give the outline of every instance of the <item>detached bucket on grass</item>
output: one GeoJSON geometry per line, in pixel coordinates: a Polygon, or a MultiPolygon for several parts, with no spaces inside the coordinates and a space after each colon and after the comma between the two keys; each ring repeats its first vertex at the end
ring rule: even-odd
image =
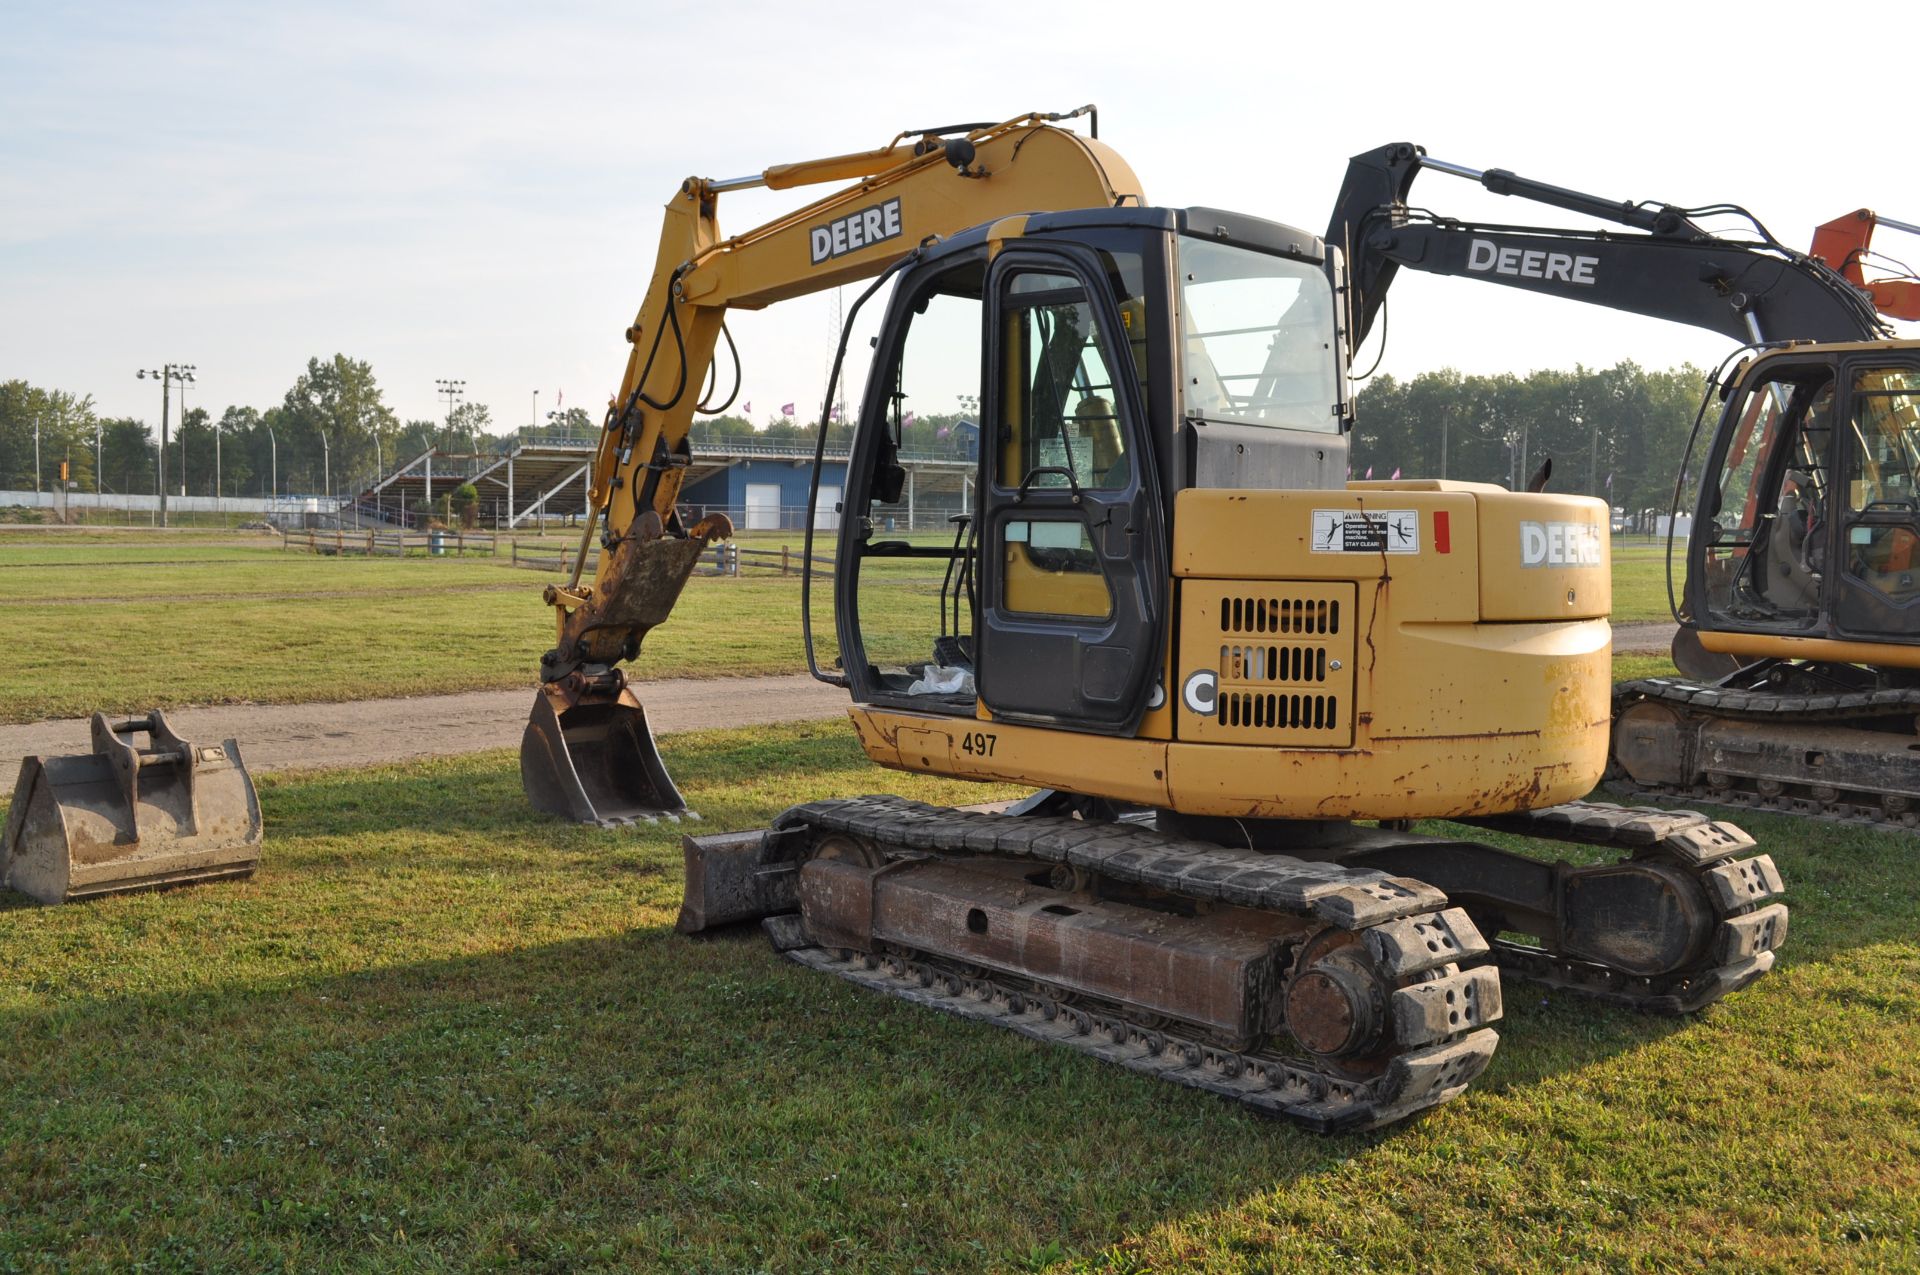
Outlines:
{"type": "Polygon", "coordinates": [[[218,746],[194,745],[176,735],[158,710],[144,717],[113,723],[102,713],[93,714],[91,754],[23,759],[0,845],[0,882],[46,905],[112,893],[252,875],[258,864],[263,822],[254,785],[233,738],[218,746]],[[145,733],[149,746],[137,748],[129,737],[145,733]]]}

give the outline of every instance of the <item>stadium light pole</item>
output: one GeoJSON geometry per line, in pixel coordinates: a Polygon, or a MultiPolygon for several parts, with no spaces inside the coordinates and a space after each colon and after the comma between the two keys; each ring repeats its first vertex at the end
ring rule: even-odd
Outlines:
{"type": "MultiPolygon", "coordinates": [[[[159,526],[169,526],[165,464],[168,435],[171,386],[176,383],[182,384],[184,421],[184,384],[194,380],[195,365],[169,363],[158,369],[140,369],[136,375],[142,379],[151,378],[159,380],[163,389],[163,408],[161,434],[157,456],[156,490],[159,502],[159,526]]],[[[183,459],[184,455],[184,433],[183,429],[183,459]]]]}
{"type": "Polygon", "coordinates": [[[464,396],[465,380],[440,378],[436,380],[437,393],[447,398],[447,436],[450,444],[453,437],[453,416],[456,400],[464,396]]]}

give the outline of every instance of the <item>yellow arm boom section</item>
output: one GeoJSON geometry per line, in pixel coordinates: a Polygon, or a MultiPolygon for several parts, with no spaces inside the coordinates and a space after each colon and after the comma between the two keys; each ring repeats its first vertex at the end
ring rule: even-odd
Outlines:
{"type": "Polygon", "coordinates": [[[543,680],[551,682],[586,664],[607,665],[632,658],[645,631],[666,617],[706,543],[731,533],[723,516],[680,531],[673,516],[689,456],[685,444],[728,307],[751,309],[877,275],[922,243],[1012,214],[1143,202],[1140,182],[1123,158],[1102,143],[1053,126],[1033,113],[956,138],[925,137],[916,142],[766,169],[759,178],[723,182],[691,177],[668,203],[652,280],[628,339],[633,347],[591,470],[591,514],[581,550],[591,544],[594,517],[604,520],[604,547],[591,589],[554,587],[547,598],[557,611],[559,645],[542,664],[543,680]],[[722,240],[715,216],[720,193],[752,184],[777,188],[850,179],[855,183],[744,234],[722,240]]]}

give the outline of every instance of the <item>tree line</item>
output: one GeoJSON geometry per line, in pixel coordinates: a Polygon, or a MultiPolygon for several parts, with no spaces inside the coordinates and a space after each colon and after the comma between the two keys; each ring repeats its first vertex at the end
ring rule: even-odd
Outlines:
{"type": "MultiPolygon", "coordinates": [[[[1705,383],[1705,373],[1689,364],[1660,372],[1626,362],[1610,367],[1468,377],[1450,368],[1409,378],[1377,377],[1358,393],[1351,455],[1354,476],[1441,477],[1519,486],[1549,456],[1554,462],[1553,490],[1594,495],[1630,510],[1666,507],[1705,383]]],[[[278,403],[267,407],[227,406],[217,418],[203,405],[173,418],[167,464],[169,490],[190,495],[215,495],[216,440],[220,495],[232,496],[345,491],[431,447],[460,452],[502,450],[522,436],[592,436],[599,422],[580,407],[553,412],[539,429],[496,433],[486,404],[458,403],[450,418],[401,420],[388,405],[368,362],[340,355],[312,359],[278,403]]],[[[0,489],[51,490],[65,461],[73,491],[148,494],[154,490],[157,434],[142,418],[100,416],[90,395],[37,387],[19,379],[0,382],[0,489]]],[[[695,421],[694,446],[751,438],[812,444],[816,425],[784,419],[762,425],[728,414],[695,421]]],[[[962,454],[971,419],[949,414],[913,418],[902,430],[908,453],[962,454]]],[[[843,449],[851,440],[851,422],[830,422],[828,445],[843,449]]]]}
{"type": "Polygon", "coordinates": [[[1654,372],[1629,361],[1603,369],[1541,370],[1525,375],[1466,376],[1449,368],[1403,381],[1381,375],[1358,393],[1351,454],[1355,477],[1388,478],[1397,468],[1406,477],[1441,477],[1519,487],[1548,458],[1554,463],[1549,490],[1595,496],[1630,511],[1667,508],[1706,384],[1706,372],[1690,365],[1654,372]]]}
{"type": "MultiPolygon", "coordinates": [[[[388,404],[368,362],[337,353],[330,359],[312,358],[279,403],[262,408],[229,404],[216,418],[207,406],[189,405],[182,414],[180,386],[173,386],[166,465],[168,491],[191,495],[256,496],[350,490],[382,470],[435,446],[450,451],[495,451],[513,441],[513,432],[495,433],[489,407],[479,402],[459,402],[448,418],[401,420],[388,404]]],[[[92,396],[38,387],[18,379],[0,382],[0,489],[51,490],[59,483],[63,462],[72,491],[146,495],[156,489],[159,430],[140,417],[106,417],[96,410],[92,396]]],[[[593,427],[587,413],[576,408],[554,414],[556,426],[574,432],[593,427]]]]}

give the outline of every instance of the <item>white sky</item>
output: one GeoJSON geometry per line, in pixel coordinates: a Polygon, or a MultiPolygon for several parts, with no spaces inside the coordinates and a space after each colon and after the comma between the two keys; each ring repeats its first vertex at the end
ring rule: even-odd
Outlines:
{"type": "MultiPolygon", "coordinates": [[[[1401,139],[1473,168],[1501,167],[1614,199],[1744,203],[1788,243],[1806,247],[1815,224],[1860,205],[1920,222],[1920,170],[1902,130],[1912,108],[1891,79],[1920,30],[1920,5],[1876,0],[1849,9],[1845,35],[1801,5],[1509,6],[1056,3],[1017,10],[894,4],[417,4],[0,4],[0,377],[93,394],[103,412],[158,418],[152,387],[133,372],[169,360],[199,365],[193,405],[275,404],[312,355],[366,358],[401,417],[438,417],[434,378],[459,377],[505,428],[553,408],[557,389],[597,416],[618,377],[658,233],[660,207],[688,174],[722,177],[886,142],[899,129],[1099,103],[1103,138],[1128,157],[1155,203],[1230,207],[1321,231],[1350,154],[1401,139]]],[[[1729,347],[1711,334],[1461,281],[1404,273],[1394,287],[1385,371],[1404,376],[1443,365],[1484,373],[1635,360],[1650,366],[1716,361],[1729,347]]],[[[735,319],[756,419],[795,399],[804,418],[817,412],[833,338],[831,298],[816,296],[735,319]]],[[[1574,224],[1571,218],[1429,172],[1416,182],[1414,200],[1461,217],[1574,224]]],[[[744,230],[822,190],[724,196],[722,230],[744,230]]],[[[1883,229],[1877,247],[1913,261],[1920,240],[1883,229]]]]}

